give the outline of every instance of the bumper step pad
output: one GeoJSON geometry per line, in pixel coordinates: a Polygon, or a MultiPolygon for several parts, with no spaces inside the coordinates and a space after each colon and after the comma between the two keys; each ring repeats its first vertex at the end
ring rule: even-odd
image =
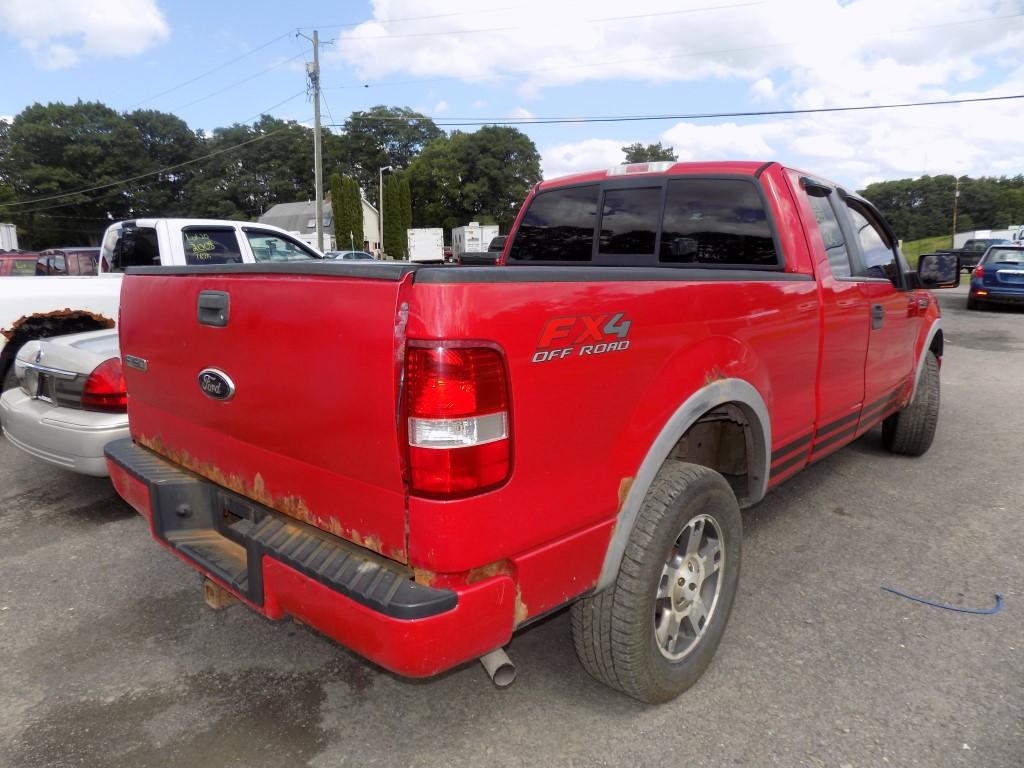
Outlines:
{"type": "Polygon", "coordinates": [[[409,568],[268,508],[180,468],[128,439],[109,443],[105,453],[110,460],[149,486],[154,533],[192,562],[221,579],[255,605],[263,605],[262,557],[271,557],[331,589],[379,613],[398,619],[420,619],[453,609],[457,602],[456,592],[416,584],[409,568]]]}

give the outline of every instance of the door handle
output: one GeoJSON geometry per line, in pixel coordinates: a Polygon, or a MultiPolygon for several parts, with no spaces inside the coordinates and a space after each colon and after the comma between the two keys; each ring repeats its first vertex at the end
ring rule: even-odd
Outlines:
{"type": "Polygon", "coordinates": [[[201,291],[198,296],[197,307],[197,319],[200,324],[216,327],[224,327],[228,324],[230,299],[228,292],[216,291],[201,291]]]}
{"type": "Polygon", "coordinates": [[[872,305],[872,331],[881,328],[884,322],[885,316],[885,309],[883,305],[879,304],[872,305]]]}

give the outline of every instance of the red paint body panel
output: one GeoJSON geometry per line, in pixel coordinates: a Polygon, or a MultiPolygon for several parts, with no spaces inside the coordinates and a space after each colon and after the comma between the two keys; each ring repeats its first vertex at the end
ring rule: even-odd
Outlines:
{"type": "Polygon", "coordinates": [[[189,455],[189,468],[218,482],[231,477],[238,490],[284,512],[305,509],[308,521],[358,544],[371,540],[382,554],[405,561],[405,489],[402,481],[395,397],[395,322],[399,285],[393,282],[291,277],[279,275],[141,277],[128,275],[122,289],[121,348],[150,362],[145,374],[126,365],[132,437],[177,461],[189,455]],[[199,325],[195,317],[199,290],[227,291],[231,297],[229,324],[223,328],[199,325]],[[205,397],[196,384],[198,373],[208,366],[226,371],[237,387],[236,397],[222,402],[205,397]]]}
{"type": "MultiPolygon", "coordinates": [[[[905,401],[913,385],[915,367],[938,314],[937,303],[917,304],[927,293],[833,278],[813,210],[801,186],[801,174],[771,163],[677,164],[662,174],[725,174],[754,176],[763,189],[785,261],[784,272],[762,272],[763,279],[691,279],[609,280],[590,272],[573,281],[417,282],[415,272],[398,281],[319,275],[204,272],[184,275],[127,275],[122,288],[121,349],[150,363],[145,373],[126,366],[132,436],[170,459],[252,498],[418,569],[418,578],[459,593],[457,608],[429,618],[406,621],[386,617],[269,558],[263,561],[265,604],[253,607],[271,618],[292,615],[387,668],[411,676],[431,675],[504,644],[517,625],[568,602],[596,587],[624,500],[654,442],[682,403],[718,379],[742,379],[759,393],[770,419],[771,487],[852,440],[905,401]],[[500,487],[458,499],[427,498],[408,493],[404,423],[400,417],[402,357],[407,342],[450,341],[499,349],[506,364],[512,471],[500,487]],[[201,289],[229,292],[231,319],[226,329],[196,324],[196,300],[201,289]],[[585,356],[574,342],[588,339],[619,315],[630,323],[626,346],[585,356]],[[236,395],[228,401],[211,400],[197,388],[197,374],[205,367],[221,368],[235,381],[236,395]],[[885,333],[871,331],[871,304],[885,305],[885,333]],[[561,346],[573,353],[540,361],[536,355],[561,346]]],[[[110,465],[115,488],[143,515],[149,514],[147,486],[110,465]]],[[[544,182],[538,189],[606,180],[604,171],[544,182]]]]}

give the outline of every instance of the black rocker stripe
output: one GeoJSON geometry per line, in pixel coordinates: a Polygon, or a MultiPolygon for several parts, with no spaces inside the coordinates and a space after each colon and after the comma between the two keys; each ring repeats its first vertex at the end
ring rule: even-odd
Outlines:
{"type": "Polygon", "coordinates": [[[772,469],[771,474],[773,478],[785,473],[789,470],[797,466],[802,466],[806,461],[810,452],[808,448],[777,466],[772,469]]]}
{"type": "Polygon", "coordinates": [[[817,453],[831,445],[855,434],[857,427],[855,426],[848,428],[814,444],[814,452],[817,453]]]}
{"type": "Polygon", "coordinates": [[[794,451],[805,446],[811,442],[811,435],[809,434],[785,445],[772,452],[772,463],[788,455],[794,451]]]}
{"type": "Polygon", "coordinates": [[[898,400],[898,392],[894,392],[890,396],[879,401],[865,409],[861,415],[861,423],[871,419],[877,415],[886,411],[898,400]]]}
{"type": "Polygon", "coordinates": [[[827,424],[817,429],[814,436],[817,437],[832,431],[837,428],[857,420],[860,415],[860,411],[857,411],[827,424]]]}

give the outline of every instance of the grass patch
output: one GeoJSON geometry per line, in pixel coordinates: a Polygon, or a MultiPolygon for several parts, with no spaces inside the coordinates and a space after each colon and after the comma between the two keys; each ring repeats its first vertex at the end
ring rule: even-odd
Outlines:
{"type": "Polygon", "coordinates": [[[947,249],[951,247],[951,240],[949,235],[930,237],[912,241],[904,241],[902,248],[902,252],[912,267],[916,267],[920,255],[933,252],[939,249],[947,249]]]}

